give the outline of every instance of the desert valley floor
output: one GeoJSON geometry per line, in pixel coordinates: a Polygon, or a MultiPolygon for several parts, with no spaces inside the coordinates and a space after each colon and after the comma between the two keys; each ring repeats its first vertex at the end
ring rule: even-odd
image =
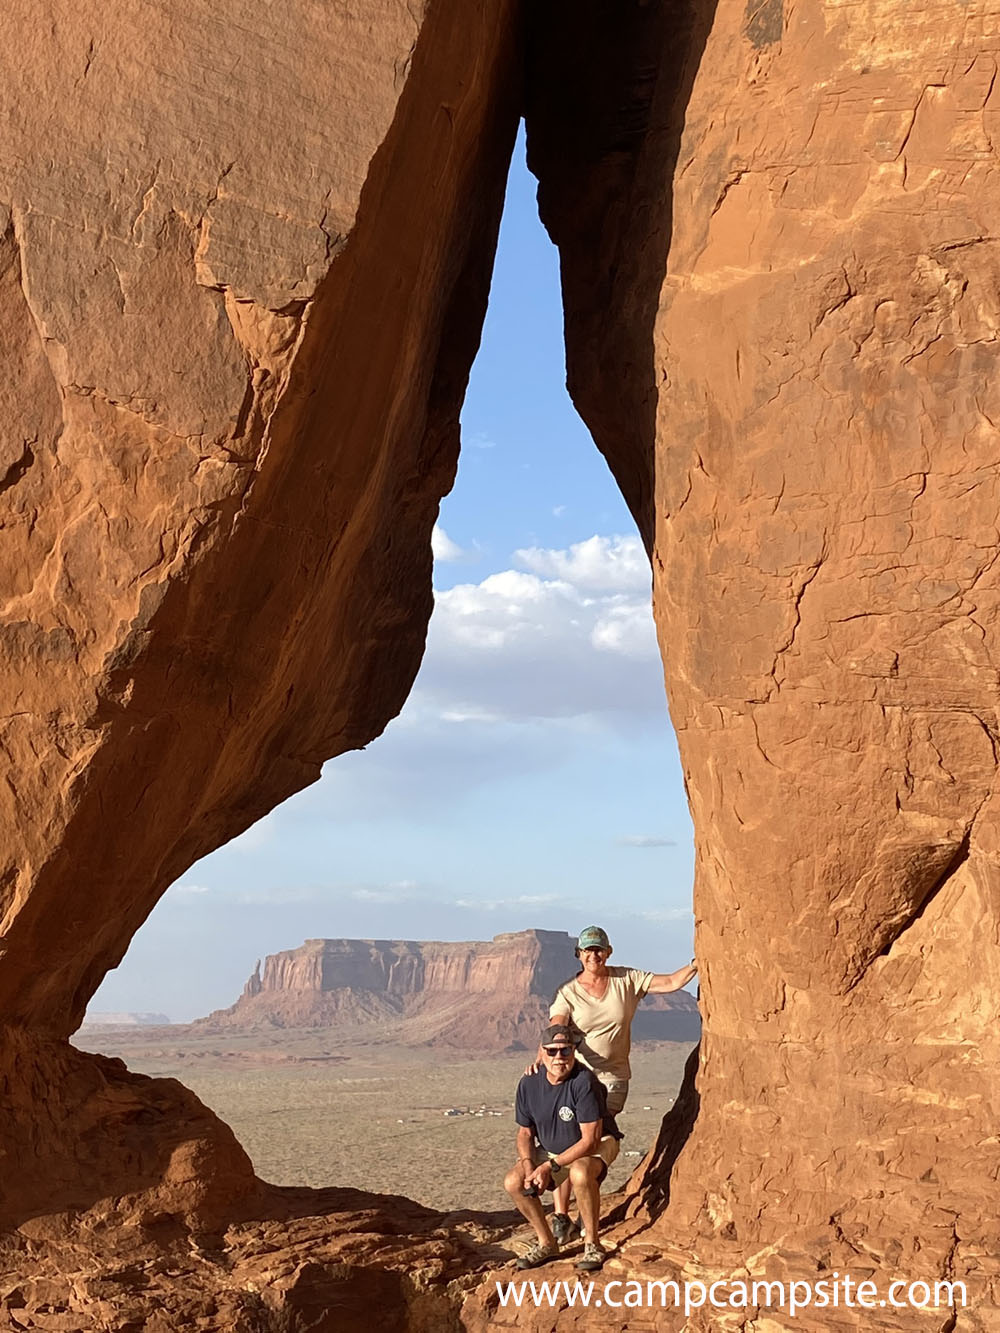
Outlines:
{"type": "MultiPolygon", "coordinates": [[[[401,1194],[439,1209],[504,1210],[507,1206],[500,1180],[514,1156],[513,1092],[527,1060],[524,1052],[479,1058],[426,1048],[404,1049],[376,1044],[340,1045],[328,1029],[224,1038],[162,1027],[154,1030],[85,1030],[74,1039],[80,1047],[122,1058],[133,1071],[180,1079],[231,1125],[253,1160],[258,1175],[276,1184],[319,1186],[341,1185],[401,1194]]],[[[628,1107],[620,1122],[625,1135],[621,1155],[609,1174],[606,1193],[622,1187],[645,1153],[676,1094],[690,1044],[641,1042],[633,1049],[633,1078],[628,1107]]]]}

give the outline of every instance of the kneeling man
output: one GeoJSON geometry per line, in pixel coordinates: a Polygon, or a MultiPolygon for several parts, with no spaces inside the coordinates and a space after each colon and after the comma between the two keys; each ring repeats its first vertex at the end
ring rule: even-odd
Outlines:
{"type": "Polygon", "coordinates": [[[620,1132],[606,1109],[606,1091],[593,1073],[575,1060],[578,1036],[569,1026],[552,1025],[543,1032],[537,1073],[523,1075],[517,1087],[516,1108],[518,1162],[505,1178],[504,1185],[520,1212],[532,1225],[538,1242],[517,1261],[520,1269],[535,1267],[553,1258],[559,1250],[540,1201],[540,1194],[569,1179],[577,1197],[586,1248],[575,1266],[582,1271],[598,1271],[606,1255],[599,1242],[600,1185],[619,1151],[620,1132]]]}

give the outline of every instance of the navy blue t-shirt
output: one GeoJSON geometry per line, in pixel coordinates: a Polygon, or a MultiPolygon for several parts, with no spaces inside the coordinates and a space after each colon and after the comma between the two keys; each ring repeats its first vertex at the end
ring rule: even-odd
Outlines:
{"type": "Polygon", "coordinates": [[[602,1133],[622,1138],[613,1117],[606,1112],[606,1089],[588,1068],[577,1063],[568,1078],[559,1084],[550,1083],[544,1066],[532,1075],[525,1075],[519,1081],[516,1097],[515,1118],[518,1125],[533,1130],[543,1149],[549,1153],[558,1154],[577,1143],[581,1137],[580,1124],[603,1120],[602,1133]]]}

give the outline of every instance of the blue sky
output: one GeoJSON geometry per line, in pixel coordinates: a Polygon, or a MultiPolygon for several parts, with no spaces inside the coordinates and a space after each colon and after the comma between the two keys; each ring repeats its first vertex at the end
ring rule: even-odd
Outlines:
{"type": "Polygon", "coordinates": [[[556,253],[537,220],[534,186],[519,143],[513,166],[487,320],[463,415],[463,450],[456,486],[443,503],[435,541],[435,606],[422,670],[404,711],[368,749],[332,760],[318,783],[287,802],[248,832],[192,867],[165,895],[90,1005],[92,1011],[159,1011],[180,1022],[233,1002],[258,958],[316,937],[478,939],[529,927],[575,931],[593,922],[605,925],[616,947],[615,961],[663,970],[685,963],[691,952],[691,831],[649,608],[649,571],[631,520],[611,476],[566,395],[556,253]]]}

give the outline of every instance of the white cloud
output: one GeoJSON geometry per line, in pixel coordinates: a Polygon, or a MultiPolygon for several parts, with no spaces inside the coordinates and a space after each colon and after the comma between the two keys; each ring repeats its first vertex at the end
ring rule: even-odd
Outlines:
{"type": "Polygon", "coordinates": [[[512,908],[547,906],[566,901],[554,895],[518,895],[512,897],[500,899],[456,899],[454,905],[459,908],[480,911],[493,911],[512,908]]]}
{"type": "Polygon", "coordinates": [[[398,891],[359,888],[351,891],[350,896],[354,900],[365,903],[382,904],[388,904],[399,903],[405,900],[409,895],[398,891]]]}
{"type": "Polygon", "coordinates": [[[603,536],[595,535],[564,550],[529,547],[514,552],[514,561],[533,573],[562,580],[579,588],[592,591],[644,593],[648,602],[652,579],[648,560],[638,536],[603,536]]]}
{"type": "Polygon", "coordinates": [[[669,922],[693,920],[693,911],[691,907],[676,907],[674,908],[654,909],[630,913],[635,917],[652,922],[669,922]]]}
{"type": "MultiPolygon", "coordinates": [[[[669,734],[669,723],[648,593],[585,588],[566,580],[511,568],[438,592],[421,671],[401,714],[365,752],[345,755],[329,765],[312,797],[303,792],[300,808],[331,813],[338,823],[435,812],[497,783],[533,779],[562,765],[591,762],[605,748],[669,734]]],[[[601,550],[613,564],[624,538],[589,543],[586,562],[558,551],[569,574],[585,570],[587,579],[608,582],[594,566],[601,550]]],[[[381,892],[388,886],[363,882],[357,886],[381,892]]]]}
{"type": "Polygon", "coordinates": [[[205,894],[211,892],[208,886],[192,883],[179,883],[172,886],[173,892],[180,894],[205,894]]]}
{"type": "Polygon", "coordinates": [[[442,722],[459,724],[470,723],[495,723],[503,720],[503,715],[483,707],[473,705],[469,707],[443,710],[439,715],[442,722]]]}
{"type": "Polygon", "coordinates": [[[621,845],[641,848],[677,846],[675,840],[657,835],[625,835],[616,840],[621,845]]]}
{"type": "Polygon", "coordinates": [[[467,553],[453,541],[439,524],[433,525],[431,541],[432,553],[435,561],[448,562],[458,562],[467,558],[467,553]]]}
{"type": "Polygon", "coordinates": [[[400,905],[426,900],[426,894],[421,892],[419,883],[412,879],[400,879],[381,886],[362,885],[349,890],[348,896],[356,902],[372,905],[400,905]]]}
{"type": "Polygon", "coordinates": [[[566,511],[567,507],[564,503],[553,507],[552,511],[553,517],[561,517],[566,511]]]}
{"type": "Polygon", "coordinates": [[[532,548],[515,556],[533,570],[509,569],[437,592],[425,660],[404,719],[416,709],[423,718],[478,723],[593,717],[618,718],[666,711],[649,594],[649,568],[638,538],[594,537],[562,551],[532,548]]]}
{"type": "Polygon", "coordinates": [[[622,601],[608,602],[606,609],[596,622],[591,633],[591,642],[598,650],[615,653],[634,658],[650,658],[656,656],[655,635],[651,637],[651,613],[648,602],[622,601]]]}

